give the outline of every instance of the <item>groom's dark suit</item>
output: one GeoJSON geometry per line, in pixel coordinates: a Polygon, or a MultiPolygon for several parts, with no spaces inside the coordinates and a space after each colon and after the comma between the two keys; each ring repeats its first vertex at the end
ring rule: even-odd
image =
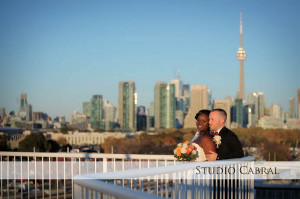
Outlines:
{"type": "Polygon", "coordinates": [[[239,158],[244,157],[244,153],[240,142],[237,136],[230,130],[224,126],[220,131],[219,134],[221,137],[221,143],[219,146],[219,148],[216,148],[216,151],[218,155],[218,159],[221,160],[226,159],[239,158]]]}

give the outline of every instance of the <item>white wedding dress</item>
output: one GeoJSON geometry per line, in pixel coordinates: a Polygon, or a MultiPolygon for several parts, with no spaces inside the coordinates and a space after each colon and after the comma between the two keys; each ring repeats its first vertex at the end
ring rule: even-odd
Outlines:
{"type": "Polygon", "coordinates": [[[204,161],[208,160],[206,158],[206,156],[202,147],[201,147],[197,144],[196,143],[192,143],[192,144],[195,148],[197,152],[197,159],[196,157],[195,161],[204,161]]]}

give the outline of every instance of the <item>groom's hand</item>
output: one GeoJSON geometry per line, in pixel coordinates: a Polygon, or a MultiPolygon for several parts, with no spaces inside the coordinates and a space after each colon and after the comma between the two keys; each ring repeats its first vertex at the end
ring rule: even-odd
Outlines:
{"type": "Polygon", "coordinates": [[[209,155],[208,153],[206,156],[207,161],[215,161],[217,158],[218,154],[212,151],[209,151],[209,155]]]}

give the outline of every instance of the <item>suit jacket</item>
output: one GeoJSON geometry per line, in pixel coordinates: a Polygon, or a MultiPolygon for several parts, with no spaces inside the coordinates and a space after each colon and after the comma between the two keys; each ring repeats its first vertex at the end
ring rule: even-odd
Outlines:
{"type": "Polygon", "coordinates": [[[242,147],[242,146],[237,136],[230,130],[224,126],[219,133],[219,134],[221,137],[221,143],[219,146],[219,148],[216,148],[216,151],[218,155],[218,159],[221,160],[226,159],[239,158],[244,157],[244,153],[242,147]]]}

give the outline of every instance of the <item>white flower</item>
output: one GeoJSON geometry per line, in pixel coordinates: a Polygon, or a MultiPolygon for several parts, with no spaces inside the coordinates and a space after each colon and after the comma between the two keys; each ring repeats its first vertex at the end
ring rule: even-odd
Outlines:
{"type": "Polygon", "coordinates": [[[174,151],[174,155],[178,154],[177,153],[177,147],[174,151]]]}
{"type": "Polygon", "coordinates": [[[187,149],[188,147],[188,145],[187,144],[183,144],[182,148],[187,149]]]}
{"type": "Polygon", "coordinates": [[[178,147],[182,147],[182,143],[178,143],[177,146],[178,147]]]}
{"type": "Polygon", "coordinates": [[[194,155],[198,154],[197,153],[197,151],[196,150],[192,150],[191,154],[192,153],[194,155]]]}
{"type": "Polygon", "coordinates": [[[185,148],[181,148],[181,152],[182,154],[186,154],[187,150],[185,148]]]}
{"type": "Polygon", "coordinates": [[[213,141],[216,143],[217,147],[218,149],[219,147],[219,146],[221,143],[221,137],[222,136],[216,135],[213,137],[213,141]]]}

